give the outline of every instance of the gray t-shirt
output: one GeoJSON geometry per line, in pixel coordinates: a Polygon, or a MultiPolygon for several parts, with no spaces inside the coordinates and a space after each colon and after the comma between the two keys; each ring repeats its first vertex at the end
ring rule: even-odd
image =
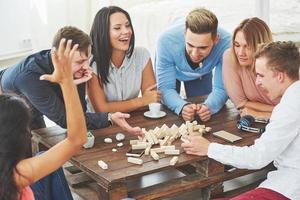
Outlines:
{"type": "MultiPolygon", "coordinates": [[[[107,101],[116,101],[127,100],[132,99],[138,97],[141,88],[142,80],[142,74],[144,69],[150,58],[150,54],[148,50],[142,47],[135,47],[132,55],[129,59],[126,55],[121,66],[119,69],[115,67],[113,63],[110,63],[108,79],[109,82],[104,86],[104,92],[106,96],[107,101]]],[[[93,71],[97,75],[97,69],[95,61],[92,65],[93,71]]]]}

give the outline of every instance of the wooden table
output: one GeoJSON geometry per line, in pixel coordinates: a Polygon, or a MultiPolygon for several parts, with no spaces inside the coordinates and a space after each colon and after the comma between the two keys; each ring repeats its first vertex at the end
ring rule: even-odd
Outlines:
{"type": "MultiPolygon", "coordinates": [[[[116,133],[123,132],[117,127],[111,127],[93,131],[95,138],[95,146],[90,149],[83,149],[77,154],[71,158],[70,162],[96,181],[101,199],[121,199],[128,196],[139,199],[159,199],[180,194],[183,192],[198,188],[202,188],[202,195],[203,199],[209,199],[212,194],[216,194],[223,191],[222,182],[233,178],[253,172],[249,170],[235,170],[231,172],[224,172],[224,165],[206,157],[194,156],[183,153],[179,156],[179,160],[175,166],[169,166],[169,162],[172,157],[161,154],[161,160],[155,161],[149,156],[143,155],[142,158],[145,163],[141,166],[128,163],[125,154],[129,149],[129,140],[137,137],[126,134],[123,148],[116,147],[117,142],[115,138],[116,133]],[[129,191],[127,186],[127,182],[135,178],[156,172],[173,168],[175,167],[186,175],[185,176],[145,188],[129,191]],[[109,169],[105,170],[101,169],[97,164],[97,160],[103,160],[109,165],[109,169]],[[113,143],[107,145],[103,140],[107,137],[113,138],[113,143]],[[117,148],[118,152],[112,152],[112,148],[117,148]]],[[[259,135],[252,133],[248,133],[241,131],[236,128],[236,124],[238,117],[238,112],[229,100],[224,107],[218,114],[214,115],[210,121],[204,124],[211,127],[213,132],[223,130],[230,132],[244,138],[234,144],[238,146],[251,145],[259,135]]],[[[138,111],[131,113],[131,118],[128,120],[131,125],[138,126],[148,129],[154,129],[156,126],[161,127],[164,123],[170,127],[172,124],[181,125],[184,121],[176,115],[166,109],[163,110],[168,113],[166,117],[159,119],[148,119],[143,116],[144,110],[138,111]]],[[[33,147],[36,151],[42,145],[49,148],[65,138],[65,131],[58,127],[52,127],[50,128],[40,129],[32,131],[33,135],[33,147]]],[[[204,136],[213,142],[226,143],[226,142],[209,134],[204,136]]],[[[172,144],[176,144],[176,149],[182,149],[180,146],[181,140],[177,140],[172,144]]],[[[199,101],[199,98],[195,98],[190,101],[199,101]]]]}

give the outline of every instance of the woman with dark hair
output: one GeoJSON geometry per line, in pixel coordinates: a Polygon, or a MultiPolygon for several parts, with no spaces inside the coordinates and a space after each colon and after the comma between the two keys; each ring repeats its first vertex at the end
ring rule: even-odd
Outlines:
{"type": "Polygon", "coordinates": [[[0,167],[0,200],[36,199],[59,200],[72,199],[70,191],[64,177],[62,170],[56,170],[59,168],[77,152],[86,141],[87,130],[83,113],[76,87],[73,81],[71,62],[74,53],[78,47],[77,43],[71,49],[71,39],[65,45],[65,39],[62,39],[57,51],[53,50],[51,54],[54,66],[54,70],[53,74],[43,75],[39,79],[49,81],[60,85],[64,98],[67,115],[67,121],[68,133],[66,138],[62,141],[42,154],[32,157],[28,157],[31,136],[29,127],[31,118],[29,108],[23,100],[18,97],[6,94],[0,95],[0,167]]]}
{"type": "Polygon", "coordinates": [[[118,111],[125,112],[135,110],[151,103],[160,101],[160,92],[156,88],[156,83],[151,61],[149,52],[145,48],[139,47],[134,47],[135,39],[134,32],[129,14],[121,8],[114,6],[109,6],[99,10],[94,19],[90,35],[92,39],[92,52],[93,56],[91,62],[94,73],[91,80],[88,83],[88,94],[91,102],[96,112],[114,112],[118,111]],[[141,90],[142,96],[138,97],[141,90]]]}
{"type": "Polygon", "coordinates": [[[269,118],[274,107],[280,101],[277,99],[272,101],[261,88],[255,84],[256,77],[254,64],[255,60],[254,55],[259,45],[260,44],[270,42],[272,41],[272,34],[267,24],[262,20],[256,17],[243,20],[234,31],[232,39],[232,47],[224,52],[223,59],[223,77],[224,85],[229,97],[240,111],[242,116],[247,115],[251,115],[257,118],[262,118],[267,119],[269,118]]]}

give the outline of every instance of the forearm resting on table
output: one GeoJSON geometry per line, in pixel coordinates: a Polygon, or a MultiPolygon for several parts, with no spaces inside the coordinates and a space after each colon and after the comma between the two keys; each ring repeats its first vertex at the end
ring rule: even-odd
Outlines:
{"type": "Polygon", "coordinates": [[[273,105],[266,104],[258,102],[247,101],[243,107],[244,108],[246,108],[254,110],[258,112],[272,112],[274,107],[273,105]]]}
{"type": "Polygon", "coordinates": [[[106,102],[102,105],[101,103],[101,105],[91,100],[92,104],[92,105],[94,108],[95,112],[130,112],[138,109],[144,106],[146,106],[142,99],[142,97],[136,97],[136,98],[128,100],[122,101],[106,102]]]}
{"type": "Polygon", "coordinates": [[[269,119],[271,116],[272,112],[268,112],[258,111],[250,108],[244,107],[246,108],[240,109],[241,113],[240,114],[241,116],[250,115],[256,118],[267,119],[269,119]]]}

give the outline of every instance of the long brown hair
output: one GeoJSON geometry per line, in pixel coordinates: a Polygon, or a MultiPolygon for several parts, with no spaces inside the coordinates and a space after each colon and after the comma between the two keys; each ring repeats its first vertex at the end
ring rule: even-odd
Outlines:
{"type": "MultiPolygon", "coordinates": [[[[258,47],[259,44],[264,43],[268,43],[273,41],[273,39],[271,31],[267,24],[262,20],[256,17],[252,17],[254,18],[249,18],[245,19],[238,25],[234,31],[232,38],[232,52],[235,52],[234,49],[234,44],[236,35],[239,31],[243,32],[246,41],[249,48],[253,51],[253,56],[258,47]]],[[[254,59],[255,61],[254,55],[253,58],[253,63],[250,70],[254,72],[255,68],[254,67],[254,59]]],[[[236,54],[234,53],[234,57],[236,62],[238,63],[238,60],[236,54]]]]}

